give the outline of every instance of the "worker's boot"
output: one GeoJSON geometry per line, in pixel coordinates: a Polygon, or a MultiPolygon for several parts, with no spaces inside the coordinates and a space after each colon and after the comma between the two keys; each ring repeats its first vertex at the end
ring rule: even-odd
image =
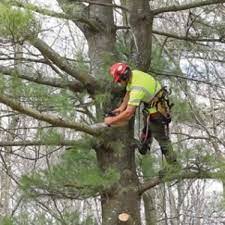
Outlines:
{"type": "Polygon", "coordinates": [[[146,143],[140,143],[140,145],[138,147],[139,153],[143,155],[145,155],[149,149],[150,152],[150,146],[146,143]]]}

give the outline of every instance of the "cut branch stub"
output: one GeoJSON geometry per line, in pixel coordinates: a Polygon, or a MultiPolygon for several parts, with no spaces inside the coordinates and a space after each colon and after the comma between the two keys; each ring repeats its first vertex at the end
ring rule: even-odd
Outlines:
{"type": "Polygon", "coordinates": [[[127,213],[121,213],[121,215],[120,213],[118,217],[119,221],[119,224],[123,224],[132,225],[132,220],[131,216],[127,213]]]}

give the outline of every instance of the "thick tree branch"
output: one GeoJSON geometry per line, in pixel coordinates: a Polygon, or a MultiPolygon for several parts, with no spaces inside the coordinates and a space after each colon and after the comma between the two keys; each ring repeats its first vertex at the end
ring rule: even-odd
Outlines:
{"type": "Polygon", "coordinates": [[[194,8],[205,6],[216,4],[225,3],[225,0],[206,0],[204,1],[199,1],[187,4],[177,5],[171,5],[173,6],[159,8],[152,11],[154,15],[155,15],[168,12],[173,12],[185,10],[189,9],[194,8]]]}
{"type": "Polygon", "coordinates": [[[195,172],[184,170],[182,170],[180,174],[173,174],[175,175],[170,174],[170,177],[165,180],[164,179],[159,177],[160,176],[154,177],[152,178],[140,185],[138,191],[141,196],[145,191],[146,191],[164,182],[170,182],[175,180],[194,179],[217,179],[218,175],[216,172],[200,171],[195,172]]]}
{"type": "MultiPolygon", "coordinates": [[[[74,92],[81,92],[85,89],[83,85],[78,81],[73,81],[71,82],[65,81],[61,79],[56,79],[50,78],[50,79],[46,77],[44,78],[38,74],[31,74],[33,73],[28,74],[20,74],[19,72],[4,66],[1,66],[0,64],[0,74],[6,75],[19,78],[36,83],[50,86],[65,89],[69,89],[74,92]]],[[[23,72],[25,73],[25,71],[23,72]]]]}
{"type": "Polygon", "coordinates": [[[82,73],[76,70],[73,65],[64,58],[61,56],[56,52],[42,40],[38,38],[30,40],[32,41],[29,42],[40,51],[43,55],[45,57],[52,61],[57,66],[62,70],[69,74],[70,75],[75,78],[83,84],[85,84],[84,85],[89,93],[93,94],[97,88],[99,91],[101,88],[99,84],[95,78],[85,73],[82,73]]]}
{"type": "Polygon", "coordinates": [[[45,113],[42,113],[36,110],[29,107],[24,106],[19,102],[7,97],[3,95],[0,95],[0,102],[4,104],[21,113],[34,118],[41,121],[44,121],[53,125],[57,127],[61,127],[68,128],[87,133],[91,135],[95,136],[99,135],[98,129],[91,128],[85,125],[83,125],[80,123],[75,122],[71,121],[63,120],[63,119],[53,115],[49,115],[45,113]]]}

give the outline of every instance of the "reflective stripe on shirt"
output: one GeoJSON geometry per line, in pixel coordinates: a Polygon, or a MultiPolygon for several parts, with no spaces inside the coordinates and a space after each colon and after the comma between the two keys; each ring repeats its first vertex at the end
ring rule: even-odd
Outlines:
{"type": "Polygon", "coordinates": [[[146,101],[146,102],[151,99],[154,95],[153,95],[144,87],[136,86],[132,86],[130,91],[143,91],[145,94],[145,99],[142,99],[142,101],[146,101]]]}
{"type": "MultiPolygon", "coordinates": [[[[137,70],[133,70],[132,72],[132,76],[130,81],[127,85],[127,86],[126,90],[130,92],[130,98],[128,104],[129,105],[131,105],[138,106],[142,101],[148,103],[161,88],[161,84],[156,80],[155,81],[154,77],[149,74],[137,70]]],[[[149,112],[152,113],[152,112],[156,112],[156,109],[154,108],[149,108],[149,112]]]]}

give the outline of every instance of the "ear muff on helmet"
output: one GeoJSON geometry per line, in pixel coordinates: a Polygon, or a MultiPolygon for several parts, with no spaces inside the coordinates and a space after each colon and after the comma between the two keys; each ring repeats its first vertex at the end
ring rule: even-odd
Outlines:
{"type": "Polygon", "coordinates": [[[131,73],[131,71],[129,67],[127,68],[126,69],[123,74],[120,75],[120,80],[123,81],[128,81],[131,73]]]}

